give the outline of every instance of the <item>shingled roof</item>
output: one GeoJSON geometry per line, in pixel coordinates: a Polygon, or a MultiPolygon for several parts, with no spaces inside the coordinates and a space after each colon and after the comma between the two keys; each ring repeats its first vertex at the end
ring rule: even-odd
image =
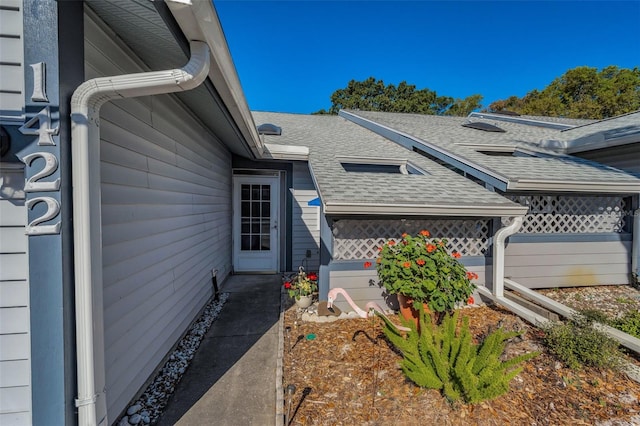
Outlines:
{"type": "Polygon", "coordinates": [[[467,216],[511,216],[524,214],[527,208],[514,203],[460,175],[363,127],[337,116],[285,114],[281,113],[253,112],[254,121],[259,124],[272,123],[282,128],[282,135],[264,135],[265,145],[275,147],[308,147],[308,160],[310,169],[326,213],[331,214],[403,215],[467,216]],[[347,171],[342,163],[403,164],[425,172],[424,174],[399,174],[347,171]]]}
{"type": "MultiPolygon", "coordinates": [[[[476,117],[448,117],[413,114],[355,111],[340,111],[341,116],[411,149],[417,148],[432,156],[450,164],[503,191],[532,190],[566,192],[633,193],[640,192],[640,180],[628,173],[602,164],[567,155],[544,147],[545,141],[566,139],[566,134],[580,132],[576,130],[563,130],[476,117]],[[491,132],[464,127],[469,121],[485,122],[500,127],[505,133],[491,132]],[[496,151],[504,154],[495,157],[496,151]]],[[[585,128],[597,125],[589,124],[585,128]]]]}

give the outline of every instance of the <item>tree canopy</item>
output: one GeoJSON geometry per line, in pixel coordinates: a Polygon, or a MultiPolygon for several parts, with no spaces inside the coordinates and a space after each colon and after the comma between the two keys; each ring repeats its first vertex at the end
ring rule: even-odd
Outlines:
{"type": "Polygon", "coordinates": [[[620,68],[616,66],[607,66],[600,71],[596,68],[583,66],[569,70],[564,74],[554,80],[544,89],[531,91],[521,98],[514,96],[491,103],[489,107],[489,111],[512,111],[520,114],[574,118],[593,119],[601,119],[635,111],[640,109],[640,69],[636,67],[632,69],[620,68]]]}
{"type": "MultiPolygon", "coordinates": [[[[599,70],[593,67],[584,66],[570,69],[541,90],[534,89],[521,98],[514,96],[491,103],[487,111],[512,111],[520,114],[570,118],[601,119],[640,110],[640,68],[627,69],[612,65],[599,70]]],[[[340,109],[357,109],[371,111],[414,113],[437,115],[466,116],[473,111],[482,108],[483,95],[475,94],[462,99],[439,95],[428,88],[419,89],[403,80],[398,85],[386,84],[372,76],[362,81],[350,80],[346,87],[335,91],[331,96],[331,106],[328,111],[323,109],[314,114],[337,114],[340,109]]]]}
{"type": "Polygon", "coordinates": [[[350,80],[346,88],[336,90],[331,96],[332,105],[328,111],[320,110],[315,114],[337,114],[340,109],[357,109],[371,111],[414,113],[437,115],[452,115],[465,116],[474,110],[481,107],[482,96],[478,94],[470,96],[464,99],[456,99],[446,96],[438,96],[436,92],[426,88],[418,90],[415,86],[403,81],[396,86],[392,84],[385,85],[383,81],[370,76],[368,79],[362,81],[350,80]]]}

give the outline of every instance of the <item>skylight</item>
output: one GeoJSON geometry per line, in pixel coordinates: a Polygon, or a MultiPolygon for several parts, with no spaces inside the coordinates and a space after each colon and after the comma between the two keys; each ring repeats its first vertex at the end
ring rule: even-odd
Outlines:
{"type": "Polygon", "coordinates": [[[493,147],[488,147],[483,149],[476,149],[476,152],[480,153],[484,155],[496,157],[536,157],[533,154],[519,150],[514,147],[499,147],[501,148],[493,147]]]}
{"type": "Polygon", "coordinates": [[[466,127],[484,131],[491,132],[497,132],[502,133],[506,132],[505,130],[497,126],[484,122],[471,122],[469,123],[465,123],[461,126],[466,127]]]}
{"type": "Polygon", "coordinates": [[[338,157],[338,160],[345,171],[352,173],[377,173],[415,175],[425,175],[429,174],[406,160],[400,160],[372,158],[338,157]]]}
{"type": "Polygon", "coordinates": [[[341,163],[344,170],[348,172],[371,173],[380,173],[401,174],[400,165],[386,164],[370,164],[348,163],[341,163]]]}
{"type": "Polygon", "coordinates": [[[257,130],[259,134],[266,135],[277,135],[277,136],[281,135],[282,131],[281,127],[275,125],[270,123],[266,123],[257,127],[257,130]]]}

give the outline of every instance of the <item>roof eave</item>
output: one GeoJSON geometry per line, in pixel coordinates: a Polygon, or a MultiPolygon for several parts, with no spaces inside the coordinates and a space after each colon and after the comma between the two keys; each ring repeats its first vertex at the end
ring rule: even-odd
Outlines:
{"type": "Polygon", "coordinates": [[[604,137],[600,141],[591,143],[582,143],[582,139],[579,139],[572,141],[567,144],[566,151],[569,154],[573,154],[596,150],[610,148],[618,146],[631,144],[634,143],[640,143],[640,132],[606,140],[604,137]]]}
{"type": "Polygon", "coordinates": [[[283,160],[304,161],[308,161],[309,157],[309,148],[304,146],[284,145],[280,145],[265,143],[264,145],[265,149],[262,158],[264,159],[283,160]]]}
{"type": "Polygon", "coordinates": [[[634,194],[640,192],[640,183],[611,182],[597,181],[584,182],[553,180],[537,180],[521,179],[510,181],[507,188],[510,191],[539,191],[597,193],[634,194]]]}
{"type": "Polygon", "coordinates": [[[528,207],[515,205],[511,206],[465,206],[448,205],[392,204],[357,203],[345,202],[327,202],[323,204],[323,210],[325,214],[334,215],[382,215],[405,216],[445,216],[468,217],[489,217],[522,216],[527,213],[528,207]]]}
{"type": "Polygon", "coordinates": [[[264,146],[259,136],[248,106],[220,23],[212,2],[187,2],[183,0],[166,0],[167,5],[183,33],[188,40],[206,41],[211,51],[211,63],[208,77],[220,96],[239,131],[239,143],[244,144],[251,156],[255,158],[261,158],[264,151],[264,146]]]}

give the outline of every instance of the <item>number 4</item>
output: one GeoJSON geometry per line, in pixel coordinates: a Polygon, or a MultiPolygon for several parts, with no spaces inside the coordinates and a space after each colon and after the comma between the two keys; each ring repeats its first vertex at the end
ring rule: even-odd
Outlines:
{"type": "Polygon", "coordinates": [[[32,118],[19,128],[20,132],[25,135],[36,135],[39,137],[38,141],[38,145],[43,146],[48,145],[55,146],[52,136],[58,134],[59,128],[51,128],[51,120],[50,107],[47,106],[40,111],[32,118]],[[35,127],[37,123],[39,126],[35,127]]]}

